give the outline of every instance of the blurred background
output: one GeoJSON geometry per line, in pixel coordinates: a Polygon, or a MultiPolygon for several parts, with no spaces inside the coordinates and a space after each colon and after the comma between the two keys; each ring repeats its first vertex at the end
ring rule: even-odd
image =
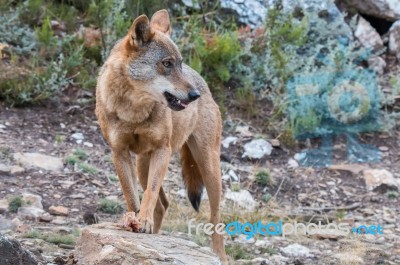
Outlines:
{"type": "MultiPolygon", "coordinates": [[[[217,0],[213,1],[189,0],[164,1],[66,0],[55,1],[41,0],[14,1],[0,0],[0,207],[1,231],[14,235],[27,247],[42,253],[42,259],[50,263],[65,264],[74,245],[80,229],[86,224],[106,220],[117,221],[125,207],[108,148],[102,139],[94,114],[96,78],[99,70],[116,41],[126,35],[135,17],[145,13],[149,18],[155,11],[166,8],[171,16],[173,31],[172,38],[180,49],[185,62],[200,73],[208,83],[224,119],[223,143],[221,149],[224,194],[223,219],[225,223],[232,221],[283,220],[308,223],[342,221],[356,226],[367,222],[384,224],[388,232],[383,235],[358,239],[335,235],[308,236],[282,239],[275,237],[247,240],[240,236],[227,238],[227,252],[237,264],[400,264],[399,192],[400,184],[400,131],[400,2],[396,0],[311,0],[217,0]],[[33,208],[30,193],[40,197],[39,212],[25,208],[33,208]],[[53,209],[59,206],[64,207],[62,214],[53,209]],[[60,226],[68,227],[67,232],[56,230],[60,226]]],[[[200,215],[191,210],[187,201],[180,174],[179,159],[174,157],[165,185],[172,201],[170,210],[163,228],[168,234],[184,236],[187,232],[187,221],[193,217],[200,222],[207,220],[208,204],[205,196],[200,215]]],[[[209,246],[208,236],[198,235],[191,239],[203,246],[209,246]]]]}

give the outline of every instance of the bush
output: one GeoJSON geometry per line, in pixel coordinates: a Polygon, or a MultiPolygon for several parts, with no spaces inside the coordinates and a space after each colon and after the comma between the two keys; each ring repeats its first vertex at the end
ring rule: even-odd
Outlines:
{"type": "Polygon", "coordinates": [[[23,206],[24,202],[24,201],[21,196],[16,196],[9,199],[9,203],[8,207],[9,211],[14,213],[18,211],[19,208],[23,206]]]}
{"type": "Polygon", "coordinates": [[[118,214],[122,213],[123,209],[121,204],[118,202],[113,200],[105,199],[107,198],[103,198],[99,200],[98,208],[101,212],[111,214],[118,214]]]}

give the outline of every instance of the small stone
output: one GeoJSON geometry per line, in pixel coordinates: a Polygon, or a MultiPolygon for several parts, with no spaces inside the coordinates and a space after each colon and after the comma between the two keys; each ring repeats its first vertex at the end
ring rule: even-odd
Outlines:
{"type": "Polygon", "coordinates": [[[52,224],[61,225],[65,225],[69,223],[66,219],[65,217],[61,216],[56,216],[51,222],[52,224]]]}
{"type": "Polygon", "coordinates": [[[299,166],[298,162],[295,160],[291,158],[288,160],[288,168],[294,170],[292,169],[297,169],[299,166]]]}
{"type": "Polygon", "coordinates": [[[76,193],[78,194],[73,194],[69,196],[70,198],[75,199],[84,199],[85,197],[86,196],[82,193],[76,193]]]}
{"type": "Polygon", "coordinates": [[[17,166],[12,166],[10,170],[10,173],[13,175],[19,175],[25,172],[25,169],[23,167],[17,166]]]}
{"type": "Polygon", "coordinates": [[[4,216],[0,216],[0,231],[4,231],[11,230],[12,228],[12,221],[3,217],[4,216]]]}
{"type": "Polygon", "coordinates": [[[61,197],[61,195],[59,194],[55,194],[52,196],[56,199],[60,199],[61,197]]]}
{"type": "Polygon", "coordinates": [[[7,199],[1,199],[0,202],[0,214],[4,213],[4,212],[8,211],[8,207],[9,203],[7,199]]]}
{"type": "Polygon", "coordinates": [[[69,209],[63,206],[52,206],[49,208],[49,212],[54,215],[67,216],[69,213],[69,209]]]}
{"type": "Polygon", "coordinates": [[[385,146],[380,146],[379,149],[380,151],[385,152],[389,151],[389,147],[385,146]]]}
{"type": "Polygon", "coordinates": [[[93,147],[93,144],[89,142],[83,142],[83,145],[91,148],[93,147]]]}
{"type": "Polygon", "coordinates": [[[280,145],[280,141],[277,139],[273,139],[269,140],[269,141],[273,147],[279,147],[280,145]]]}
{"type": "Polygon", "coordinates": [[[17,218],[14,218],[11,222],[12,226],[12,230],[15,231],[19,230],[19,227],[23,225],[23,224],[20,219],[16,217],[17,218]]]}
{"type": "Polygon", "coordinates": [[[35,207],[21,207],[19,208],[18,209],[18,216],[22,218],[22,219],[35,220],[36,220],[46,212],[42,209],[35,207]]]}
{"type": "Polygon", "coordinates": [[[233,181],[238,181],[239,179],[239,178],[235,172],[235,170],[234,172],[231,168],[228,172],[228,174],[231,178],[233,181]]]}
{"type": "Polygon", "coordinates": [[[42,201],[42,197],[41,196],[29,193],[23,193],[22,196],[22,198],[26,203],[29,207],[37,207],[35,208],[43,209],[42,201]]]}
{"type": "Polygon", "coordinates": [[[382,75],[384,72],[386,65],[387,65],[384,59],[378,56],[376,57],[372,57],[368,59],[368,65],[370,69],[374,70],[377,74],[382,75]]]}
{"type": "Polygon", "coordinates": [[[0,174],[9,174],[11,170],[11,167],[4,164],[0,164],[0,174]]]}
{"type": "Polygon", "coordinates": [[[76,140],[81,140],[81,142],[84,138],[83,134],[81,133],[75,133],[71,135],[71,139],[72,138],[76,140]]]}
{"type": "Polygon", "coordinates": [[[26,166],[36,167],[47,170],[52,171],[58,171],[62,169],[63,167],[63,163],[61,158],[45,155],[38,153],[15,153],[13,156],[15,161],[20,164],[26,166]]]}
{"type": "Polygon", "coordinates": [[[257,140],[253,140],[250,142],[245,144],[244,147],[245,152],[243,153],[242,157],[247,157],[251,159],[260,159],[266,155],[271,155],[272,151],[273,148],[271,144],[263,139],[255,139],[257,140]]]}
{"type": "Polygon", "coordinates": [[[354,34],[356,37],[364,47],[372,49],[378,49],[383,47],[383,42],[378,32],[373,28],[369,22],[362,17],[360,17],[358,23],[356,30],[354,34]]]}
{"type": "Polygon", "coordinates": [[[234,191],[229,190],[231,189],[227,189],[227,190],[224,197],[228,200],[232,201],[241,207],[246,209],[248,210],[252,210],[256,207],[256,202],[250,192],[246,190],[234,191]]]}
{"type": "Polygon", "coordinates": [[[295,243],[279,249],[287,256],[292,257],[311,257],[314,255],[310,254],[310,249],[306,247],[299,244],[295,243]]]}
{"type": "Polygon", "coordinates": [[[53,216],[48,213],[43,214],[41,217],[40,215],[39,221],[44,222],[51,222],[53,220],[53,216]]]}
{"type": "Polygon", "coordinates": [[[229,148],[230,144],[234,144],[235,145],[238,139],[238,137],[230,136],[229,136],[225,138],[224,139],[221,143],[224,148],[229,148]]]}

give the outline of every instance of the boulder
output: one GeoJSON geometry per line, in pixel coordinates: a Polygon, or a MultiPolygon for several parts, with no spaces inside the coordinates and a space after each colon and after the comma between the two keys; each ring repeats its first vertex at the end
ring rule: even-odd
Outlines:
{"type": "Polygon", "coordinates": [[[362,17],[360,17],[357,26],[356,30],[354,34],[361,44],[363,46],[370,49],[375,50],[379,49],[383,47],[383,42],[378,32],[373,28],[369,22],[362,17]]]}
{"type": "Polygon", "coordinates": [[[392,25],[389,31],[389,52],[395,55],[400,62],[400,20],[398,20],[392,25]]]}
{"type": "Polygon", "coordinates": [[[209,264],[221,264],[219,258],[211,252],[202,248],[195,243],[184,239],[165,235],[153,234],[134,233],[118,229],[115,224],[103,223],[85,228],[77,242],[75,250],[75,257],[78,261],[78,265],[109,265],[132,264],[188,264],[192,265],[209,264]]]}
{"type": "Polygon", "coordinates": [[[398,0],[341,0],[351,7],[356,9],[362,14],[366,14],[371,16],[393,21],[400,19],[400,5],[398,0]]]}
{"type": "Polygon", "coordinates": [[[35,265],[42,264],[31,252],[23,248],[20,243],[16,240],[7,236],[0,234],[0,264],[15,265],[35,265]]]}

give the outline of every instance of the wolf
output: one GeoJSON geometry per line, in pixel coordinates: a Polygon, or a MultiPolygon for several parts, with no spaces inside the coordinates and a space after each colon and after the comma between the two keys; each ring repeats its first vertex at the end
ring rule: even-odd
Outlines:
{"type": "MultiPolygon", "coordinates": [[[[151,233],[159,233],[164,216],[169,204],[166,194],[162,187],[163,180],[166,175],[171,156],[175,152],[180,152],[183,180],[187,190],[188,197],[195,210],[199,210],[203,187],[206,188],[210,205],[210,221],[214,226],[220,222],[220,200],[222,188],[220,166],[220,148],[222,125],[221,116],[218,106],[214,101],[209,88],[204,80],[198,73],[183,62],[183,58],[176,45],[171,39],[171,25],[168,12],[160,9],[149,19],[144,15],[137,17],[133,22],[127,35],[115,44],[99,73],[96,90],[96,114],[102,133],[112,152],[112,156],[127,206],[128,212],[134,212],[139,226],[138,232],[151,233]],[[138,194],[138,179],[144,191],[141,203],[138,194]],[[136,172],[131,159],[131,153],[135,153],[136,163],[136,172]]],[[[212,249],[224,263],[227,259],[224,248],[223,236],[214,232],[212,236],[212,249]]]]}

